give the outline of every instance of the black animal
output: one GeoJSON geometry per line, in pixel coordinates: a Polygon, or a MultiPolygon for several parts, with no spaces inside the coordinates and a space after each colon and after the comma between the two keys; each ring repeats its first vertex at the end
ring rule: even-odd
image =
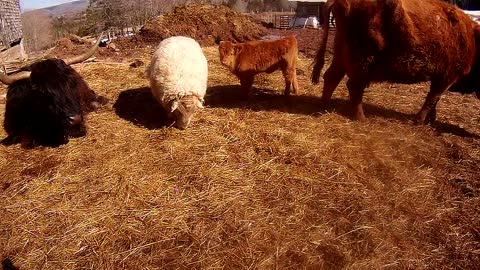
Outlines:
{"type": "Polygon", "coordinates": [[[90,50],[83,54],[66,60],[58,59],[45,59],[22,69],[26,71],[9,76],[0,74],[0,81],[9,85],[6,98],[4,128],[8,135],[1,143],[5,145],[20,143],[26,148],[31,148],[37,145],[56,147],[67,142],[69,137],[77,137],[86,135],[86,129],[84,123],[84,114],[100,107],[108,102],[106,98],[96,95],[78,73],[68,65],[84,61],[94,54],[99,44],[100,38],[90,50]]]}

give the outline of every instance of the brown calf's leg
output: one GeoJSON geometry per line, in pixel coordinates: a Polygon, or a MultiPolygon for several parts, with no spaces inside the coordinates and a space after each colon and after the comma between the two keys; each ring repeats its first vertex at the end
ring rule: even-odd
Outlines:
{"type": "Polygon", "coordinates": [[[338,64],[337,65],[335,60],[333,60],[333,62],[329,67],[325,73],[324,76],[324,86],[322,94],[320,101],[323,106],[327,106],[330,102],[333,93],[336,88],[345,75],[346,73],[342,66],[338,64]]]}
{"type": "Polygon", "coordinates": [[[293,93],[296,94],[297,94],[299,89],[297,77],[296,73],[296,69],[294,69],[293,76],[292,85],[293,83],[293,93]]]}
{"type": "Polygon", "coordinates": [[[245,76],[241,78],[240,77],[240,81],[242,89],[246,97],[251,98],[253,95],[252,91],[252,87],[254,79],[254,76],[245,76]]]}
{"type": "Polygon", "coordinates": [[[287,68],[283,70],[283,74],[285,81],[285,88],[284,95],[290,95],[290,89],[293,84],[294,93],[296,93],[296,86],[294,85],[296,80],[295,76],[296,70],[291,68],[287,68]]]}
{"type": "Polygon", "coordinates": [[[352,107],[353,113],[353,118],[356,120],[360,121],[364,121],[365,120],[365,116],[363,110],[362,104],[363,94],[367,85],[367,83],[361,80],[354,80],[350,78],[347,83],[347,87],[349,91],[350,99],[352,107]]]}
{"type": "Polygon", "coordinates": [[[436,80],[432,80],[429,93],[428,93],[425,101],[420,111],[417,113],[415,122],[418,124],[426,124],[427,121],[431,123],[435,122],[436,116],[436,106],[441,96],[453,83],[446,83],[442,81],[436,80]]]}

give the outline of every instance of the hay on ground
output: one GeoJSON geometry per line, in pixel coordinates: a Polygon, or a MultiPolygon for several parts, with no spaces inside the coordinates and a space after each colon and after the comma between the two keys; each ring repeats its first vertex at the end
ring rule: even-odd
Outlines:
{"type": "MultiPolygon", "coordinates": [[[[112,106],[88,115],[86,120],[88,131],[87,137],[73,139],[66,145],[56,148],[22,149],[18,146],[0,146],[0,259],[8,258],[21,269],[401,269],[474,269],[479,265],[480,185],[478,176],[480,160],[480,103],[473,97],[447,93],[441,100],[438,110],[439,123],[434,127],[413,125],[409,117],[419,109],[425,95],[426,85],[373,85],[365,95],[366,122],[352,122],[347,116],[347,93],[344,82],[334,94],[333,109],[326,111],[318,106],[320,90],[308,82],[311,59],[299,58],[300,92],[288,100],[281,95],[284,83],[280,72],[259,76],[254,84],[257,89],[252,99],[242,100],[238,80],[219,64],[217,47],[204,48],[210,69],[207,108],[196,115],[191,127],[183,131],[170,128],[164,112],[151,95],[142,68],[94,63],[75,66],[94,90],[112,100],[112,106]]],[[[4,117],[4,108],[0,106],[0,118],[4,117]]],[[[2,128],[0,137],[6,136],[2,128]]]]}

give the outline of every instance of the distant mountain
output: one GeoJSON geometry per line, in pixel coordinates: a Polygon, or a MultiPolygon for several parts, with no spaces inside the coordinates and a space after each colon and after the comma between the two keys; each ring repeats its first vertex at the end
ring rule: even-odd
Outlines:
{"type": "MultiPolygon", "coordinates": [[[[89,2],[88,0],[79,0],[72,2],[58,5],[40,9],[45,11],[52,17],[67,16],[79,13],[84,11],[87,9],[89,2]]],[[[27,11],[24,13],[28,13],[34,11],[35,10],[29,10],[31,11],[27,11]]]]}

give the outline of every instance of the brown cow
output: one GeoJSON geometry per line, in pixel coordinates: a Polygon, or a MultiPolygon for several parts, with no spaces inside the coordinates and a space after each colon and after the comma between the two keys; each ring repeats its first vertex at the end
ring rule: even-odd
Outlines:
{"type": "Polygon", "coordinates": [[[296,64],[298,53],[297,39],[292,35],[280,39],[261,41],[252,41],[244,43],[240,43],[234,44],[228,41],[222,41],[219,45],[220,61],[225,66],[240,79],[241,86],[247,95],[251,96],[251,90],[255,75],[262,72],[271,73],[279,69],[282,70],[285,80],[285,95],[289,95],[291,86],[295,94],[298,89],[298,84],[296,74],[296,64]]]}
{"type": "MultiPolygon", "coordinates": [[[[480,99],[480,53],[475,46],[480,46],[480,27],[461,10],[452,5],[436,0],[380,0],[376,1],[364,0],[327,0],[325,15],[326,19],[332,11],[336,21],[336,30],[333,62],[324,75],[324,87],[321,100],[328,104],[335,89],[346,73],[348,77],[347,85],[354,113],[354,118],[361,120],[365,119],[362,107],[362,99],[365,88],[372,82],[387,82],[411,84],[426,81],[431,81],[430,89],[423,106],[417,115],[417,122],[422,124],[435,121],[436,115],[436,105],[445,90],[476,94],[480,99]]],[[[326,23],[322,41],[316,57],[312,75],[312,82],[317,85],[323,67],[329,28],[326,23]]]]}

